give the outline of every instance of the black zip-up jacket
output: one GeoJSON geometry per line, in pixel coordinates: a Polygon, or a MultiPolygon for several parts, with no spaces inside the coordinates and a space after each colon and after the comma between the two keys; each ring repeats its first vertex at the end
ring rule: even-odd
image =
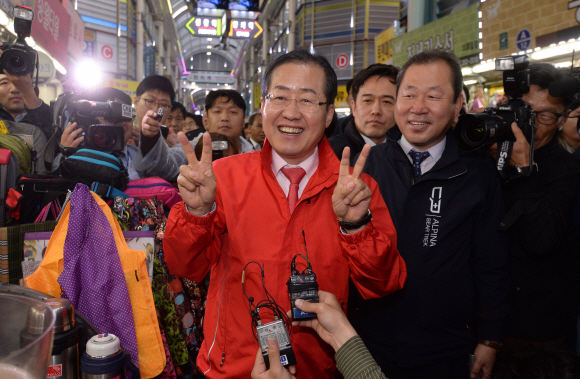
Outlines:
{"type": "Polygon", "coordinates": [[[549,341],[566,337],[566,333],[575,334],[576,317],[578,306],[578,260],[580,250],[572,223],[572,212],[580,181],[580,165],[576,159],[562,148],[556,138],[534,152],[534,160],[537,164],[539,170],[526,177],[514,179],[503,185],[507,213],[502,228],[508,231],[510,253],[509,257],[513,280],[510,292],[510,311],[505,334],[518,338],[536,341],[549,341]],[[566,327],[575,329],[566,331],[566,327]]]}
{"type": "Polygon", "coordinates": [[[356,128],[354,122],[355,122],[353,117],[344,128],[344,133],[336,135],[329,138],[329,142],[334,152],[337,156],[339,160],[342,158],[343,149],[348,146],[350,149],[350,153],[351,161],[355,161],[352,159],[359,154],[364,146],[365,142],[360,133],[356,128]]]}
{"type": "Polygon", "coordinates": [[[395,126],[387,132],[387,142],[372,148],[364,170],[377,181],[397,230],[398,250],[407,264],[408,276],[404,289],[379,300],[362,301],[355,305],[354,325],[380,366],[387,360],[402,367],[415,367],[466,356],[473,340],[483,339],[501,342],[507,309],[507,297],[509,282],[507,267],[507,239],[497,229],[504,212],[500,183],[491,161],[473,154],[463,154],[458,151],[452,130],[448,131],[443,155],[431,170],[414,183],[412,165],[398,143],[401,133],[395,126]]]}

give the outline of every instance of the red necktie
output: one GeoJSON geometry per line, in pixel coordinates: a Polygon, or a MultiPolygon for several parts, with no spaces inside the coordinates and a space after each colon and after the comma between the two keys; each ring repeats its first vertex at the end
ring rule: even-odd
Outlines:
{"type": "Polygon", "coordinates": [[[293,212],[298,202],[298,197],[299,185],[302,179],[306,173],[304,169],[300,167],[294,168],[282,168],[281,170],[284,175],[289,179],[291,183],[289,189],[288,198],[289,208],[291,214],[293,212]]]}

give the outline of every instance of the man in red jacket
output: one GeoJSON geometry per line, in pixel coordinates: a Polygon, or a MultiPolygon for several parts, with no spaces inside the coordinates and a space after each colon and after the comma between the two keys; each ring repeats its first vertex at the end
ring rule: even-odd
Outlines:
{"type": "MultiPolygon", "coordinates": [[[[199,282],[211,268],[211,284],[208,294],[204,328],[205,338],[197,362],[199,369],[209,378],[240,378],[250,376],[258,343],[254,338],[247,294],[256,304],[266,297],[258,265],[249,265],[245,270],[245,281],[241,283],[242,273],[247,263],[254,261],[264,266],[263,279],[268,292],[285,311],[291,309],[287,286],[292,258],[306,251],[321,290],[332,291],[345,310],[350,277],[364,298],[380,297],[402,288],[406,277],[406,267],[396,248],[396,234],[388,210],[373,179],[361,173],[370,148],[366,146],[353,170],[349,168],[349,152],[346,148],[341,161],[336,158],[324,134],[333,117],[337,83],[333,69],[323,57],[312,55],[305,50],[297,50],[276,59],[266,68],[262,85],[261,111],[266,140],[262,150],[221,159],[211,164],[211,138],[204,134],[204,150],[199,162],[184,135],[178,134],[190,164],[181,167],[178,183],[184,202],[173,207],[169,217],[164,239],[165,259],[172,273],[199,282]]],[[[339,374],[333,362],[333,351],[310,328],[295,327],[289,337],[297,362],[297,375],[302,378],[334,378],[339,374]]],[[[263,322],[273,321],[268,314],[260,314],[263,322]]],[[[150,113],[144,123],[156,125],[150,113]]],[[[297,267],[301,272],[306,266],[297,267]]]]}

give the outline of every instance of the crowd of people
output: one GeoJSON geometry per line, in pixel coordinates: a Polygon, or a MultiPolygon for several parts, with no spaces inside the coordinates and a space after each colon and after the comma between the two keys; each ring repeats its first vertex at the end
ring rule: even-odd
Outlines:
{"type": "MultiPolygon", "coordinates": [[[[580,101],[576,96],[553,97],[547,89],[571,75],[545,63],[530,64],[530,87],[521,100],[532,108],[536,129],[533,145],[515,123],[510,127],[514,138],[509,164],[527,175],[503,178],[496,169],[497,143],[469,153],[459,149],[454,127],[469,102],[458,60],[452,53],[434,50],[418,53],[401,67],[373,63],[348,82],[350,116],[336,119],[337,76],[325,58],[301,49],[276,58],[263,72],[260,111],[245,118],[247,104],[236,90],[215,90],[206,95],[203,116],[196,116],[176,101],[171,80],[154,74],[140,82],[134,100],[120,90],[104,88],[77,95],[79,99],[119,102],[134,107],[134,120],[113,123],[124,126],[123,149],[113,153],[125,167],[129,180],[156,176],[177,184],[183,201],[172,208],[164,235],[165,260],[172,274],[198,282],[211,273],[204,319],[204,340],[196,365],[204,377],[305,378],[439,378],[503,378],[580,377],[577,349],[578,336],[580,224],[580,101]],[[295,306],[318,317],[294,321],[290,338],[297,365],[284,369],[276,339],[268,340],[269,370],[254,335],[252,306],[266,296],[265,289],[285,312],[290,310],[287,281],[297,255],[305,255],[317,278],[320,303],[298,300],[295,306]],[[247,265],[257,261],[263,270],[247,265]]],[[[30,76],[0,75],[0,128],[3,134],[32,135],[36,173],[57,173],[62,162],[78,152],[86,138],[78,123],[70,123],[63,129],[54,128],[52,110],[35,94],[30,76]]],[[[112,124],[110,120],[98,116],[99,124],[112,124]]]]}

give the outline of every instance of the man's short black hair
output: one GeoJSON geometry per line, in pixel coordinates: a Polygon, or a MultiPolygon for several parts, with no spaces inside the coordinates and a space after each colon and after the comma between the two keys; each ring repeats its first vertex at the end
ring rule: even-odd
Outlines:
{"type": "Polygon", "coordinates": [[[352,85],[352,95],[354,100],[356,101],[356,98],[360,89],[369,78],[375,77],[380,78],[384,77],[388,78],[391,83],[396,84],[397,76],[399,69],[395,66],[383,64],[373,64],[362,70],[354,77],[352,85]]]}
{"type": "Polygon", "coordinates": [[[124,92],[118,89],[109,87],[104,87],[95,90],[86,94],[89,100],[97,101],[100,102],[113,101],[117,99],[124,104],[131,105],[132,101],[130,96],[124,92]]]}
{"type": "Polygon", "coordinates": [[[324,91],[328,110],[329,105],[334,103],[337,93],[337,79],[336,74],[326,58],[320,55],[312,54],[305,48],[301,48],[283,55],[277,58],[268,65],[266,69],[262,80],[261,91],[262,97],[267,96],[271,81],[271,77],[275,69],[285,64],[293,64],[316,65],[323,69],[325,74],[324,91]]]}
{"type": "Polygon", "coordinates": [[[354,79],[349,79],[346,84],[347,97],[349,95],[350,95],[354,79]]]}
{"type": "Polygon", "coordinates": [[[464,83],[463,85],[463,90],[465,93],[465,100],[466,104],[468,104],[470,99],[470,93],[468,88],[464,83]]]}
{"type": "Polygon", "coordinates": [[[175,92],[172,84],[170,80],[164,76],[156,75],[151,75],[142,80],[138,86],[136,92],[136,96],[140,97],[144,93],[151,90],[158,90],[169,95],[170,99],[173,101],[175,97],[175,92]]]}
{"type": "Polygon", "coordinates": [[[398,96],[399,88],[406,71],[411,65],[425,65],[441,61],[445,62],[450,67],[452,76],[452,85],[454,92],[454,102],[457,100],[461,93],[463,84],[463,77],[459,61],[454,54],[440,50],[433,49],[433,50],[424,51],[410,58],[403,66],[399,72],[397,78],[397,85],[396,92],[398,96]]]}
{"type": "Polygon", "coordinates": [[[193,118],[195,122],[195,116],[194,114],[190,112],[186,112],[184,118],[184,119],[189,118],[193,118]]]}
{"type": "Polygon", "coordinates": [[[252,125],[256,116],[261,116],[261,113],[257,112],[249,116],[248,123],[250,125],[252,125]]]}
{"type": "MultiPolygon", "coordinates": [[[[530,85],[537,85],[543,90],[547,89],[554,83],[566,80],[574,80],[573,77],[568,70],[559,69],[549,63],[534,63],[529,65],[530,75],[530,85]]],[[[578,100],[573,96],[563,96],[563,101],[566,111],[578,100]]]]}
{"type": "Polygon", "coordinates": [[[181,103],[177,102],[172,102],[172,105],[171,112],[175,111],[176,109],[180,109],[181,112],[184,119],[186,118],[186,113],[187,113],[185,108],[181,103]]]}
{"type": "Polygon", "coordinates": [[[236,106],[240,108],[245,112],[246,110],[246,104],[241,94],[234,90],[229,90],[222,89],[218,90],[214,90],[209,92],[205,99],[205,110],[208,111],[213,107],[215,102],[218,98],[225,97],[227,102],[232,100],[236,106]]]}

